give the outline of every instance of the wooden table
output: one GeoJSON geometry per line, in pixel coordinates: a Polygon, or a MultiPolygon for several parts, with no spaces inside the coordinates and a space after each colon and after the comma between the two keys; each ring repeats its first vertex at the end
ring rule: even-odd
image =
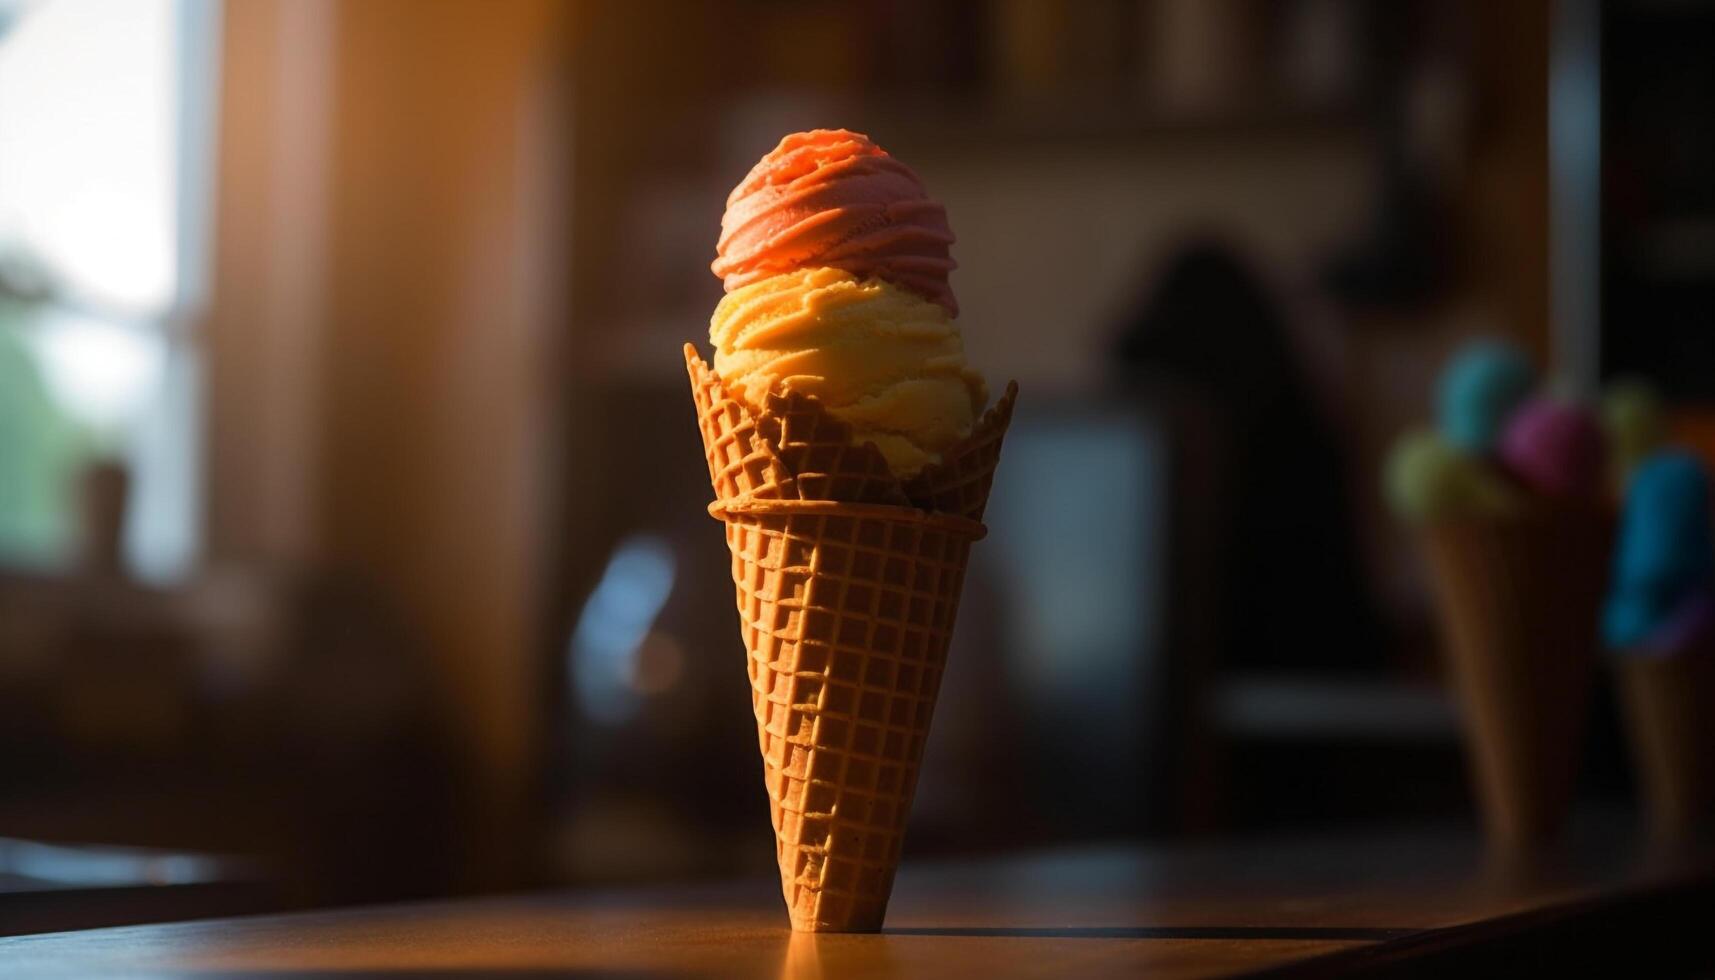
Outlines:
{"type": "Polygon", "coordinates": [[[1281,975],[1525,975],[1558,972],[1648,974],[1711,965],[1704,932],[1715,909],[1715,867],[1705,855],[1654,853],[1625,844],[1625,834],[1610,824],[1535,862],[1493,861],[1465,834],[1413,833],[1164,849],[1098,848],[966,863],[909,866],[900,874],[885,934],[870,936],[792,935],[774,882],[694,885],[639,891],[561,892],[14,937],[0,940],[0,976],[293,974],[690,976],[1171,977],[1263,972],[1281,975]]]}

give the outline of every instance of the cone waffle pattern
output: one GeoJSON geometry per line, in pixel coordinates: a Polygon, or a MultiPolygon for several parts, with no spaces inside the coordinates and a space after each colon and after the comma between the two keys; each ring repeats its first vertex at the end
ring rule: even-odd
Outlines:
{"type": "Polygon", "coordinates": [[[884,918],[972,543],[984,533],[981,525],[961,514],[934,513],[885,501],[907,500],[896,478],[845,442],[829,453],[831,435],[850,435],[811,398],[779,398],[754,422],[689,347],[687,357],[717,500],[710,511],[725,521],[783,889],[794,928],[813,931],[874,931],[884,918]],[[826,493],[854,493],[858,500],[833,500],[826,493]],[[745,492],[743,486],[760,487],[771,499],[745,492]]]}
{"type": "Polygon", "coordinates": [[[850,426],[824,410],[816,399],[797,392],[768,394],[765,411],[756,423],[763,438],[775,449],[780,460],[797,479],[803,499],[906,505],[910,503],[881,452],[871,443],[853,444],[850,426]]]}
{"type": "Polygon", "coordinates": [[[687,344],[686,358],[713,488],[718,499],[749,497],[756,499],[797,498],[796,486],[781,462],[757,431],[757,425],[737,401],[728,397],[719,379],[687,344]]]}
{"type": "Polygon", "coordinates": [[[759,734],[782,881],[795,926],[806,929],[875,929],[882,922],[948,645],[971,537],[933,524],[871,516],[761,514],[728,516],[727,527],[759,734]]]}

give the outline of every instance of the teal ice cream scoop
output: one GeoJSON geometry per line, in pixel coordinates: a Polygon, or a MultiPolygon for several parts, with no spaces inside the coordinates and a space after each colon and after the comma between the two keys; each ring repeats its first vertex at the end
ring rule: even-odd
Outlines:
{"type": "Polygon", "coordinates": [[[1715,581],[1715,532],[1711,526],[1709,481],[1700,459],[1683,451],[1660,451],[1639,464],[1630,480],[1620,527],[1611,594],[1604,613],[1604,639],[1613,648],[1633,648],[1642,643],[1690,599],[1707,592],[1715,581]]]}
{"type": "Polygon", "coordinates": [[[1494,448],[1511,413],[1528,396],[1535,384],[1535,373],[1527,356],[1511,344],[1496,339],[1480,339],[1466,344],[1457,351],[1443,370],[1437,389],[1438,424],[1442,435],[1452,447],[1471,453],[1488,453],[1494,448]]]}

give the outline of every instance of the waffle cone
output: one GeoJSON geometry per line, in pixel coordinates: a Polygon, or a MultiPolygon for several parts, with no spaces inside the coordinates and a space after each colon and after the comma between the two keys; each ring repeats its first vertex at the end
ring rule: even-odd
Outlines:
{"type": "Polygon", "coordinates": [[[925,510],[957,514],[980,521],[985,509],[1005,434],[1010,424],[1018,387],[1013,381],[1007,387],[1001,398],[980,417],[969,436],[942,453],[940,461],[930,464],[905,484],[904,491],[914,505],[925,510]]]}
{"type": "Polygon", "coordinates": [[[712,486],[717,499],[797,499],[798,492],[795,482],[771,446],[762,436],[755,421],[739,402],[728,395],[719,379],[687,344],[686,352],[687,364],[712,486]]]}
{"type": "Polygon", "coordinates": [[[1621,697],[1634,758],[1654,833],[1666,840],[1685,840],[1715,829],[1715,710],[1715,649],[1704,647],[1669,656],[1635,653],[1624,657],[1618,666],[1621,697]]]}
{"type": "Polygon", "coordinates": [[[1562,827],[1572,802],[1596,654],[1599,611],[1607,577],[1613,522],[1598,511],[1556,510],[1503,519],[1448,522],[1428,528],[1426,541],[1446,640],[1448,666],[1462,703],[1466,742],[1476,790],[1490,838],[1505,848],[1527,848],[1553,836],[1562,827]]]}
{"type": "Polygon", "coordinates": [[[785,900],[794,929],[809,931],[875,931],[883,923],[972,545],[986,530],[970,513],[980,514],[1011,408],[1012,388],[993,431],[965,442],[989,456],[983,476],[957,481],[961,510],[947,513],[916,507],[873,446],[852,446],[849,430],[810,397],[773,396],[758,417],[729,393],[688,344],[686,356],[716,499],[709,512],[724,521],[785,900]]]}

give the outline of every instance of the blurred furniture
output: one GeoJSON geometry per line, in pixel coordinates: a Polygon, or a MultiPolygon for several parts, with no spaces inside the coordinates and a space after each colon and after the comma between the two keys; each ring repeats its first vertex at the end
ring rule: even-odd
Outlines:
{"type": "Polygon", "coordinates": [[[0,941],[0,966],[21,973],[101,974],[116,971],[166,977],[229,973],[315,973],[544,974],[645,976],[1198,976],[1252,974],[1303,976],[1675,975],[1715,967],[1715,952],[1698,931],[1715,894],[1715,864],[1707,853],[1651,863],[1627,848],[1623,828],[1595,822],[1567,849],[1530,868],[1487,865],[1475,838],[1433,831],[1201,847],[1069,850],[958,864],[908,865],[898,879],[885,933],[855,936],[792,934],[773,879],[611,892],[557,893],[81,933],[0,941]]]}
{"type": "Polygon", "coordinates": [[[409,642],[375,601],[327,576],[226,570],[174,589],[155,589],[94,573],[60,576],[0,575],[0,805],[0,834],[58,843],[92,843],[242,854],[266,866],[284,901],[321,903],[413,895],[446,888],[449,794],[423,682],[408,666],[409,642]]]}
{"type": "Polygon", "coordinates": [[[252,863],[213,855],[82,845],[61,845],[0,837],[0,935],[17,935],[275,911],[284,907],[284,895],[268,881],[266,871],[252,863]]]}
{"type": "Polygon", "coordinates": [[[1411,661],[1411,650],[1387,629],[1358,548],[1359,518],[1347,480],[1350,452],[1297,343],[1300,312],[1277,295],[1239,245],[1212,239],[1189,244],[1168,258],[1149,292],[1122,317],[1115,375],[1137,413],[1160,430],[1162,484],[1155,548],[1162,588],[1156,674],[1157,744],[1171,747],[1156,763],[1146,827],[1159,833],[1280,828],[1449,811],[1463,799],[1451,702],[1411,661]]]}

